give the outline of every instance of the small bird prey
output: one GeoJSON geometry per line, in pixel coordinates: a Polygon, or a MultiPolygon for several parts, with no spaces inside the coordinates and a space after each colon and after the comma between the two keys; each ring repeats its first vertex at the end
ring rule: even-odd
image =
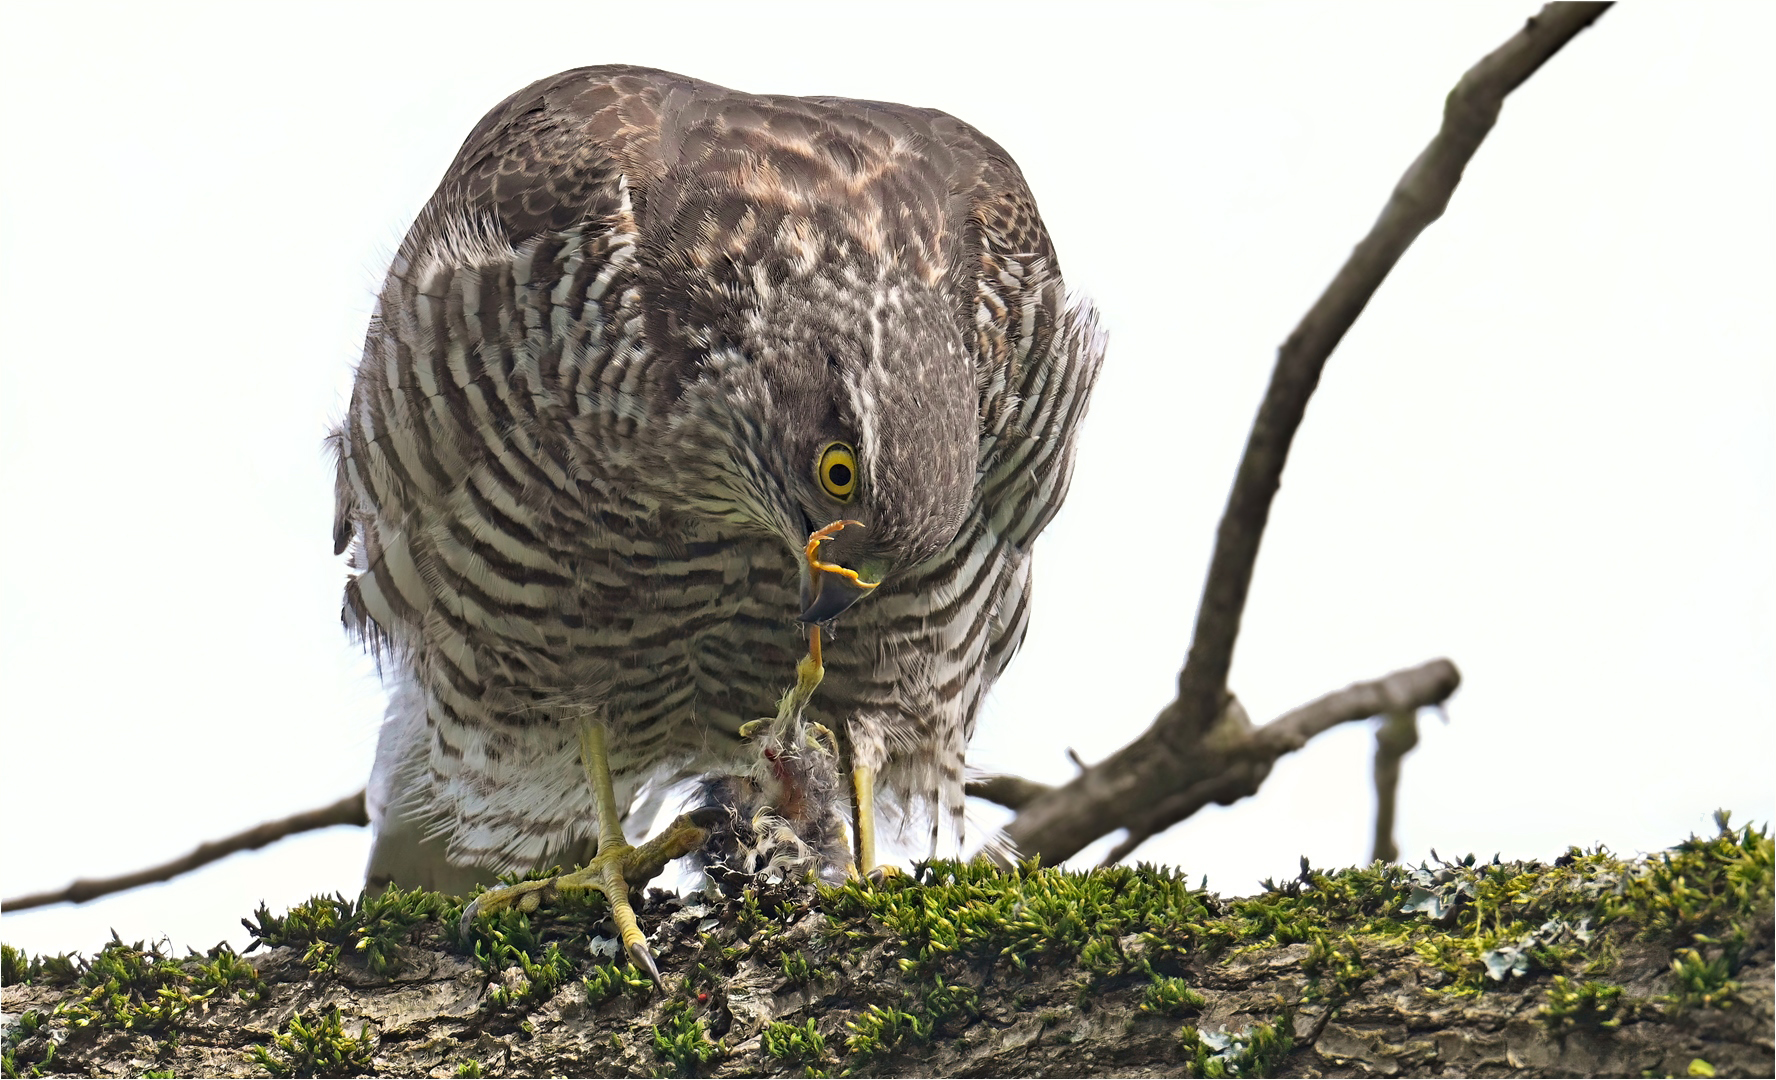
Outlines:
{"type": "Polygon", "coordinates": [[[1052,244],[1022,174],[1005,150],[969,125],[937,110],[839,98],[750,95],[660,70],[608,65],[567,71],[517,91],[477,123],[395,255],[371,321],[348,412],[331,439],[338,458],[336,550],[351,552],[343,618],[381,660],[393,690],[371,784],[372,880],[459,888],[474,876],[596,856],[585,871],[484,894],[478,910],[534,905],[559,888],[603,889],[632,955],[652,967],[626,895],[668,859],[698,848],[722,821],[720,807],[683,816],[659,838],[632,849],[620,826],[640,796],[688,778],[749,771],[758,757],[739,730],[772,709],[807,645],[807,625],[839,626],[806,717],[835,733],[856,787],[860,867],[871,869],[876,792],[897,816],[963,828],[964,754],[982,700],[1021,642],[1028,617],[1031,545],[1061,504],[1104,341],[1089,303],[1067,297],[1052,244]],[[843,518],[859,523],[811,544],[810,534],[843,518]]]}
{"type": "Polygon", "coordinates": [[[749,773],[711,775],[700,780],[692,800],[693,805],[717,809],[703,845],[691,854],[694,863],[713,884],[730,894],[761,876],[793,880],[824,878],[834,881],[849,859],[838,806],[840,793],[839,750],[830,732],[822,726],[790,722],[756,735],[757,763],[749,773]]]}

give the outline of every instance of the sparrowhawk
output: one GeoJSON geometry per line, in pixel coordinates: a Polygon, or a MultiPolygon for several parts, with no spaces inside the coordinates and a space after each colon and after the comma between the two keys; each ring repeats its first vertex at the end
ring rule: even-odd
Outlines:
{"type": "Polygon", "coordinates": [[[371,321],[349,408],[331,440],[338,456],[336,550],[351,551],[344,620],[379,656],[393,688],[372,782],[373,880],[450,884],[413,854],[435,844],[456,864],[506,871],[572,855],[600,831],[648,790],[730,769],[747,756],[739,729],[772,709],[803,652],[807,622],[836,629],[808,715],[836,733],[856,771],[864,814],[874,780],[888,808],[962,829],[965,749],[984,696],[1022,641],[1029,609],[1032,544],[1061,504],[1104,340],[1089,302],[1067,297],[1051,241],[1016,163],[975,128],[937,110],[837,98],[752,95],[653,69],[609,65],[564,72],[517,91],[477,123],[395,255],[371,321]],[[810,532],[852,518],[813,558],[803,558],[810,532]]]}

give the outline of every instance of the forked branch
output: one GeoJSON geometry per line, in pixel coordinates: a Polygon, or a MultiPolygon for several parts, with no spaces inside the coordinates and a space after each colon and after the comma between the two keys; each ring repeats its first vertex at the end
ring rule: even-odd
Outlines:
{"type": "Polygon", "coordinates": [[[1329,356],[1417,235],[1442,214],[1470,159],[1497,120],[1505,97],[1607,9],[1608,3],[1556,3],[1547,5],[1512,38],[1469,70],[1448,97],[1440,130],[1405,173],[1372,228],[1282,347],[1248,440],[1220,525],[1187,660],[1179,677],[1177,695],[1142,736],[1069,783],[1026,805],[1005,832],[1019,851],[1055,863],[1068,858],[1099,837],[1126,826],[1136,833],[1130,814],[1143,815],[1140,828],[1157,830],[1183,819],[1149,812],[1162,802],[1181,812],[1195,800],[1176,796],[1180,777],[1198,772],[1193,766],[1227,698],[1227,679],[1261,539],[1293,438],[1329,356]]]}

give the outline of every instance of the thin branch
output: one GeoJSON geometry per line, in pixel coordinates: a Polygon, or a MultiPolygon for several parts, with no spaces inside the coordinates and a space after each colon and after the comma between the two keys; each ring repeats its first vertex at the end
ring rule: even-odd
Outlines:
{"type": "Polygon", "coordinates": [[[1313,738],[1342,723],[1389,713],[1440,705],[1460,687],[1461,675],[1449,659],[1436,659],[1413,668],[1399,670],[1381,678],[1353,684],[1296,708],[1256,731],[1253,742],[1262,752],[1277,757],[1298,750],[1313,738]]]}
{"type": "Polygon", "coordinates": [[[1051,786],[1013,775],[991,775],[966,784],[966,796],[981,798],[1015,811],[1053,790],[1051,786]]]}
{"type": "Polygon", "coordinates": [[[83,903],[99,897],[144,885],[165,881],[241,851],[260,848],[295,834],[340,825],[368,826],[364,791],[360,790],[328,806],[262,824],[220,840],[204,843],[185,856],[151,868],[111,878],[79,879],[60,890],[23,896],[0,902],[0,908],[10,912],[59,903],[83,903]]]}
{"type": "Polygon", "coordinates": [[[1448,97],[1441,129],[1404,175],[1370,231],[1281,348],[1273,376],[1254,423],[1220,525],[1188,657],[1179,677],[1177,696],[1138,739],[1050,795],[1028,805],[1006,832],[1019,850],[1058,863],[1099,837],[1126,825],[1129,812],[1177,786],[1176,777],[1186,771],[1200,741],[1219,714],[1259,546],[1292,441],[1329,356],[1417,235],[1442,214],[1468,162],[1497,120],[1504,98],[1611,6],[1606,3],[1550,3],[1507,42],[1468,71],[1448,97]]]}
{"type": "Polygon", "coordinates": [[[1416,710],[1396,710],[1387,714],[1376,733],[1377,744],[1374,759],[1374,780],[1377,796],[1377,804],[1371,861],[1394,862],[1398,857],[1398,848],[1394,835],[1397,796],[1401,759],[1418,744],[1416,710]]]}
{"type": "Polygon", "coordinates": [[[1309,702],[1258,728],[1241,731],[1238,725],[1230,725],[1227,735],[1205,741],[1191,771],[1174,784],[1172,791],[1127,817],[1128,836],[1106,856],[1102,865],[1109,865],[1131,854],[1140,844],[1212,803],[1227,805],[1257,792],[1276,760],[1305,746],[1311,739],[1340,724],[1384,714],[1415,714],[1418,708],[1440,705],[1460,686],[1460,673],[1451,661],[1439,659],[1374,680],[1357,683],[1309,702]]]}

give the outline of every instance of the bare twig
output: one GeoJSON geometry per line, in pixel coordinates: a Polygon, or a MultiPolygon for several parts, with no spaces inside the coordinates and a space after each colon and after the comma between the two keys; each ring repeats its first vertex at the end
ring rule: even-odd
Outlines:
{"type": "Polygon", "coordinates": [[[0,907],[8,912],[65,902],[82,903],[102,896],[148,884],[166,881],[240,851],[260,848],[295,834],[338,825],[368,825],[364,791],[360,790],[328,806],[265,823],[223,839],[202,844],[185,856],[151,868],[111,878],[77,880],[61,890],[27,895],[0,902],[0,907]]]}
{"type": "Polygon", "coordinates": [[[1460,686],[1461,676],[1455,665],[1447,659],[1437,659],[1413,668],[1403,669],[1376,680],[1356,683],[1300,706],[1255,732],[1254,743],[1275,758],[1299,749],[1312,739],[1340,723],[1398,711],[1440,706],[1460,686]]]}
{"type": "Polygon", "coordinates": [[[1372,861],[1394,862],[1398,857],[1398,848],[1394,838],[1394,825],[1396,817],[1396,802],[1401,758],[1418,744],[1416,709],[1400,709],[1388,712],[1377,731],[1377,743],[1374,760],[1374,777],[1377,801],[1372,861]]]}
{"type": "Polygon", "coordinates": [[[1015,811],[1037,798],[1050,792],[1052,788],[1048,785],[1011,775],[993,775],[968,783],[966,787],[966,794],[970,797],[978,797],[1015,811]]]}
{"type": "Polygon", "coordinates": [[[1609,7],[1607,3],[1550,3],[1507,42],[1468,71],[1448,97],[1441,129],[1403,176],[1374,226],[1281,348],[1273,376],[1253,426],[1221,522],[1187,660],[1179,676],[1177,696],[1138,739],[1051,794],[1028,805],[1007,829],[1007,837],[1022,851],[1054,862],[1066,859],[1097,838],[1128,824],[1129,813],[1151,805],[1158,794],[1175,790],[1220,710],[1258,549],[1292,440],[1329,356],[1416,236],[1442,214],[1468,162],[1497,119],[1505,97],[1609,7]]]}
{"type": "Polygon", "coordinates": [[[1357,683],[1304,704],[1260,728],[1224,723],[1205,741],[1189,772],[1179,777],[1172,790],[1127,817],[1128,836],[1103,859],[1104,866],[1121,860],[1152,836],[1212,803],[1226,805],[1256,793],[1277,759],[1304,747],[1311,739],[1337,725],[1382,714],[1414,715],[1419,708],[1442,704],[1460,685],[1460,673],[1448,659],[1439,659],[1371,681],[1357,683]]]}

